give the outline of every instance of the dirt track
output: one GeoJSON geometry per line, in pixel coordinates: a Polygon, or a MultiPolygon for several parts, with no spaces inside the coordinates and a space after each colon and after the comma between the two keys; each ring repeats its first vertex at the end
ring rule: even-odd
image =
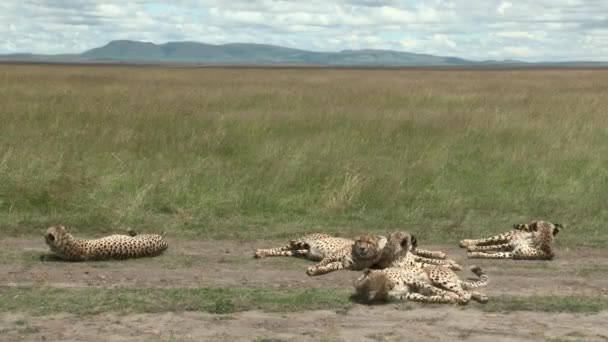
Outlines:
{"type": "MultiPolygon", "coordinates": [[[[475,308],[476,303],[466,307],[438,306],[415,306],[409,311],[396,304],[369,306],[357,304],[345,315],[329,311],[312,311],[288,313],[245,312],[221,316],[202,313],[177,313],[117,315],[112,313],[81,317],[64,314],[36,318],[17,313],[0,315],[1,340],[52,340],[92,340],[101,334],[112,340],[230,340],[250,341],[256,338],[277,338],[281,340],[307,340],[384,341],[465,339],[469,341],[502,340],[544,340],[548,338],[560,338],[568,340],[608,341],[608,311],[595,315],[522,312],[503,314],[489,314],[475,308]],[[30,333],[24,333],[16,321],[28,321],[30,333]]],[[[0,242],[1,249],[14,256],[0,263],[0,286],[39,285],[61,287],[136,287],[140,288],[195,287],[348,288],[358,272],[337,272],[319,277],[307,277],[304,272],[310,261],[289,258],[252,259],[252,253],[255,248],[281,245],[281,241],[258,243],[231,241],[175,241],[162,257],[113,263],[83,263],[39,262],[36,257],[46,250],[42,240],[6,239],[0,242]]],[[[539,262],[475,260],[489,274],[491,285],[482,291],[490,296],[577,295],[608,296],[608,252],[597,249],[562,250],[555,261],[539,262]]],[[[458,248],[443,246],[423,246],[430,249],[442,249],[466,266],[472,264],[458,248]]],[[[468,276],[466,269],[462,276],[468,276]]]]}

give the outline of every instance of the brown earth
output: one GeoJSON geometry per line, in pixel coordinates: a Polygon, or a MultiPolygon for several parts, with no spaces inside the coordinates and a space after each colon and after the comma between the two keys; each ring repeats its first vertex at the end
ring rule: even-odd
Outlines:
{"type": "MultiPolygon", "coordinates": [[[[73,341],[94,340],[101,335],[112,341],[194,340],[271,340],[408,341],[444,340],[493,341],[545,340],[550,339],[596,341],[608,341],[608,311],[597,314],[556,314],[535,312],[489,313],[479,310],[474,304],[466,307],[440,306],[413,306],[405,310],[403,305],[393,304],[369,306],[357,304],[345,314],[331,311],[309,311],[286,313],[245,312],[227,315],[188,312],[121,315],[110,313],[81,317],[65,314],[35,317],[20,313],[0,314],[0,340],[44,340],[73,341]],[[28,323],[19,325],[16,321],[28,323]]],[[[359,273],[343,271],[317,277],[306,277],[304,269],[313,262],[292,258],[269,258],[258,260],[252,258],[254,248],[280,246],[284,242],[194,241],[173,241],[168,251],[161,257],[116,262],[70,263],[39,260],[46,249],[43,240],[10,238],[1,241],[0,287],[33,285],[62,287],[131,287],[135,288],[202,287],[325,288],[348,288],[359,273]]],[[[490,296],[571,295],[608,296],[608,251],[597,249],[560,249],[558,257],[554,261],[466,260],[462,251],[452,246],[423,246],[429,249],[443,250],[466,266],[474,263],[483,267],[490,277],[491,285],[482,291],[490,296]]],[[[467,278],[469,273],[465,270],[461,273],[467,278]]]]}

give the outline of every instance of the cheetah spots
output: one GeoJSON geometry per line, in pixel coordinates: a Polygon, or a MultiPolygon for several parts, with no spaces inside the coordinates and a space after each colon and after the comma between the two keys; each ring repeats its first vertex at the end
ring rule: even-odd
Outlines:
{"type": "Polygon", "coordinates": [[[123,235],[112,235],[104,238],[88,240],[86,239],[76,239],[62,226],[55,226],[48,229],[47,234],[52,234],[55,238],[52,240],[44,238],[51,250],[61,258],[67,261],[78,261],[116,259],[122,259],[160,255],[169,246],[161,235],[149,234],[131,236],[123,235]]]}

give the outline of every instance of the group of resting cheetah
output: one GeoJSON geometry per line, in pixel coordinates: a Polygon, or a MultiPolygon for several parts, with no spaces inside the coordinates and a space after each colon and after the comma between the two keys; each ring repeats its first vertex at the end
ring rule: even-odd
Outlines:
{"type": "MultiPolygon", "coordinates": [[[[254,255],[257,258],[273,256],[299,256],[320,262],[307,268],[308,276],[316,276],[343,269],[364,271],[354,284],[357,294],[369,301],[382,300],[406,299],[427,303],[453,303],[466,304],[472,299],[481,303],[487,302],[488,296],[469,290],[487,285],[489,278],[479,266],[471,266],[470,270],[480,279],[473,282],[462,281],[455,272],[463,268],[454,261],[446,258],[445,252],[431,251],[418,248],[415,236],[405,231],[398,231],[385,236],[367,234],[360,236],[353,241],[324,234],[311,234],[291,241],[283,247],[257,250],[254,255]]],[[[460,241],[460,247],[467,248],[469,258],[511,259],[522,260],[551,260],[554,256],[553,245],[554,237],[562,226],[545,221],[533,221],[528,224],[516,224],[511,231],[487,238],[477,239],[468,239],[460,241]]]]}
{"type": "MultiPolygon", "coordinates": [[[[446,254],[440,251],[431,251],[418,248],[415,236],[405,231],[398,231],[385,236],[365,234],[353,240],[322,234],[311,234],[291,241],[283,247],[257,250],[254,255],[257,259],[272,256],[292,256],[301,257],[320,262],[307,268],[308,276],[316,276],[343,269],[352,270],[363,270],[362,275],[353,284],[358,295],[369,301],[382,300],[405,299],[428,303],[451,303],[466,304],[472,299],[483,304],[488,301],[487,295],[469,290],[488,285],[488,277],[480,267],[471,266],[470,270],[480,279],[473,282],[462,281],[454,271],[462,270],[462,266],[450,259],[446,259],[446,254]]],[[[56,256],[67,261],[87,261],[111,259],[122,259],[159,255],[169,247],[163,236],[154,234],[138,235],[132,231],[127,235],[113,235],[98,239],[81,239],[73,237],[64,226],[59,225],[48,228],[44,240],[56,256]]],[[[545,221],[533,221],[528,224],[516,224],[511,231],[488,238],[461,240],[460,247],[467,248],[469,258],[548,260],[554,258],[553,241],[562,226],[545,221]]]]}

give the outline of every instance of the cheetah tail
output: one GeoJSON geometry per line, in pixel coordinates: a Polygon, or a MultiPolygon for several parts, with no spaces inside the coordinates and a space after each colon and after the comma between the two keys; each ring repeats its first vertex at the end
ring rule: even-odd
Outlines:
{"type": "Polygon", "coordinates": [[[462,281],[461,285],[462,283],[463,288],[468,289],[480,287],[487,286],[489,282],[489,278],[485,272],[481,267],[474,265],[470,267],[470,271],[480,278],[478,279],[480,280],[472,282],[468,282],[462,281]]]}

